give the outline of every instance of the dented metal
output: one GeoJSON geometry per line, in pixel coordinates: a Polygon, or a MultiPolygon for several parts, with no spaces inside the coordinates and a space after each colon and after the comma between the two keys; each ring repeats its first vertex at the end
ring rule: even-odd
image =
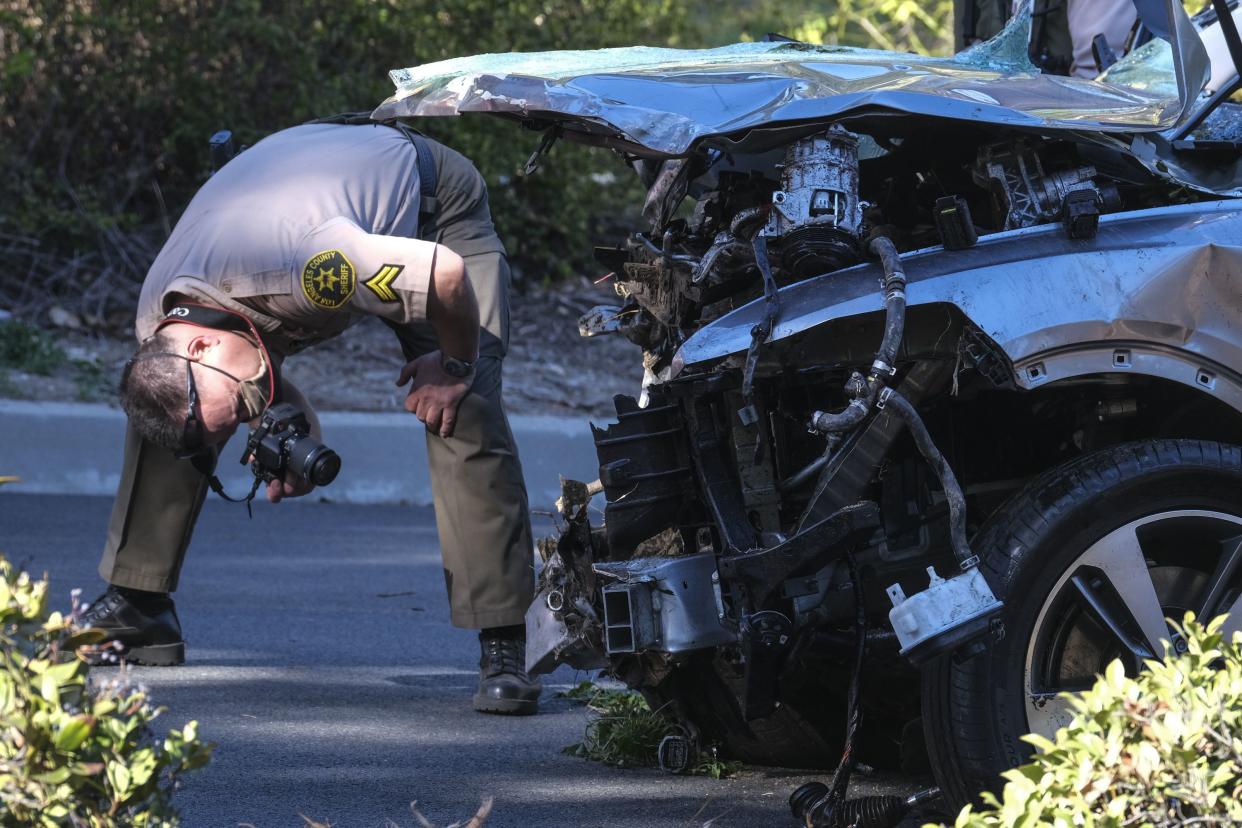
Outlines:
{"type": "Polygon", "coordinates": [[[721,146],[763,137],[749,132],[849,115],[900,113],[1046,131],[1083,134],[1153,132],[1172,128],[1192,117],[1209,76],[1207,53],[1178,2],[1163,3],[1173,34],[1171,52],[1151,55],[1151,70],[1122,61],[1103,82],[1041,75],[1026,58],[1030,22],[1029,5],[994,39],[950,58],[801,43],[741,43],[714,49],[683,50],[642,47],[597,50],[478,55],[392,71],[397,92],[374,111],[375,118],[484,112],[526,120],[542,120],[569,135],[651,156],[684,156],[702,141],[721,146]],[[1123,85],[1138,76],[1137,86],[1123,85]]]}
{"type": "MultiPolygon", "coordinates": [[[[616,421],[593,428],[601,475],[595,485],[563,481],[560,535],[539,544],[544,564],[528,619],[528,670],[601,666],[680,720],[688,733],[728,745],[746,760],[773,761],[752,734],[796,722],[784,738],[818,751],[812,719],[860,645],[881,627],[912,661],[981,649],[1007,633],[966,531],[997,517],[1006,498],[1090,452],[1157,437],[1228,440],[1242,423],[1242,208],[1242,172],[1242,108],[1222,104],[1238,73],[1220,62],[1220,36],[1202,14],[1193,25],[1177,0],[1135,0],[1145,25],[1164,39],[1134,51],[1094,82],[1039,75],[1027,60],[1029,5],[998,37],[951,59],[792,43],[751,43],[695,52],[644,48],[464,58],[393,73],[399,89],[375,117],[487,112],[546,129],[541,150],[560,135],[622,151],[647,188],[643,220],[619,245],[595,248],[620,299],[582,316],[581,335],[621,334],[642,350],[642,393],[616,397],[616,421]],[[951,558],[963,574],[929,583],[924,571],[951,558]],[[586,503],[602,493],[604,524],[592,526],[586,503]],[[879,586],[899,604],[890,616],[874,599],[879,586]]],[[[903,670],[894,650],[865,657],[882,670],[903,670]]],[[[904,695],[900,680],[885,690],[886,702],[904,695]]]]}
{"type": "MultiPolygon", "coordinates": [[[[1116,370],[1161,376],[1211,394],[1242,411],[1242,255],[1242,201],[1223,201],[1158,208],[1104,216],[1095,240],[1070,240],[1060,225],[1046,225],[998,233],[981,238],[976,246],[956,252],[935,248],[907,253],[901,258],[909,281],[907,302],[911,308],[941,303],[954,306],[1002,349],[1014,366],[1013,382],[1029,389],[1069,377],[1116,370]]],[[[881,274],[878,264],[865,264],[794,284],[781,291],[782,315],[769,340],[775,344],[814,328],[882,310],[875,286],[881,274]]],[[[764,302],[757,300],[700,329],[679,349],[679,359],[687,368],[742,354],[749,345],[751,328],[764,316],[764,302]]]]}
{"type": "Polygon", "coordinates": [[[715,555],[708,552],[674,558],[640,558],[617,562],[598,563],[594,565],[595,572],[610,581],[602,590],[606,632],[605,645],[610,655],[653,649],[663,653],[678,653],[706,648],[737,641],[737,632],[722,625],[713,588],[716,577],[715,555]]]}

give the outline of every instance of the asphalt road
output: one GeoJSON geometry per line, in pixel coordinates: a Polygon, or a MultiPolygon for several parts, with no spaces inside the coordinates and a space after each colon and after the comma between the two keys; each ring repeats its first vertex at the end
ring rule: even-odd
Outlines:
{"type": "MultiPolygon", "coordinates": [[[[486,794],[496,799],[488,826],[703,826],[793,826],[785,799],[808,776],[754,768],[731,780],[670,776],[654,770],[617,770],[561,754],[561,748],[580,738],[588,713],[556,694],[580,678],[566,668],[546,680],[543,710],[537,717],[513,718],[478,715],[469,706],[477,675],[478,646],[474,633],[450,626],[432,513],[430,508],[320,504],[256,505],[253,515],[212,498],[206,506],[175,597],[188,643],[188,664],[178,668],[133,668],[131,678],[148,686],[154,700],[170,709],[162,721],[170,728],[196,718],[202,735],[218,745],[210,767],[190,777],[177,797],[187,828],[302,826],[301,813],[342,828],[417,824],[409,812],[410,801],[440,826],[468,817],[486,794]]],[[[0,494],[0,551],[32,571],[50,574],[55,603],[67,608],[71,588],[80,587],[88,601],[104,586],[95,571],[110,507],[108,498],[0,494]]],[[[859,791],[914,789],[909,779],[864,779],[859,791]]]]}

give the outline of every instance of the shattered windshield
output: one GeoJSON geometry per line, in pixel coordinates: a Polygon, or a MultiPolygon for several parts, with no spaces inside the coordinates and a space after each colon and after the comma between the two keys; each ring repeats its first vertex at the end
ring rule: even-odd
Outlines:
{"type": "Polygon", "coordinates": [[[606,135],[630,151],[683,156],[701,139],[740,137],[754,128],[825,119],[866,108],[1023,127],[1104,131],[1155,130],[1175,123],[1181,111],[1177,96],[992,66],[986,61],[954,60],[840,47],[774,43],[746,43],[708,50],[680,50],[639,47],[594,51],[479,56],[393,72],[399,91],[376,111],[375,117],[454,115],[474,111],[547,121],[571,133],[606,135]]]}
{"type": "Polygon", "coordinates": [[[396,92],[374,112],[376,118],[455,115],[466,112],[485,112],[557,128],[568,137],[600,142],[640,155],[683,156],[703,140],[722,147],[755,138],[757,131],[873,112],[897,112],[1038,130],[1070,130],[1081,133],[1152,132],[1169,128],[1183,119],[1202,86],[1203,46],[1180,5],[1168,7],[1180,49],[1160,56],[1155,46],[1115,67],[1107,82],[1039,74],[1026,57],[1030,20],[1029,4],[994,38],[951,58],[803,43],[740,43],[713,49],[687,50],[638,46],[612,49],[477,55],[392,71],[396,92]]]}
{"type": "Polygon", "coordinates": [[[1172,49],[1169,43],[1160,39],[1154,39],[1135,49],[1099,76],[1098,80],[1104,83],[1132,88],[1164,97],[1178,95],[1178,89],[1172,49]]]}

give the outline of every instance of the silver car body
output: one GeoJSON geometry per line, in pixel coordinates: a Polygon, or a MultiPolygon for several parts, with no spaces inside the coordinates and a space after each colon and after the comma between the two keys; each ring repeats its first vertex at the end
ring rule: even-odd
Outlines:
{"type": "MultiPolygon", "coordinates": [[[[1070,240],[1058,224],[989,234],[968,250],[925,249],[904,255],[910,307],[944,302],[957,308],[999,346],[1013,363],[1015,384],[1026,389],[1077,376],[1118,371],[1159,376],[1199,389],[1242,411],[1242,281],[1242,201],[1222,200],[1103,216],[1096,239],[1070,240]]],[[[883,310],[876,284],[881,275],[878,265],[866,264],[796,283],[781,291],[781,315],[770,341],[779,341],[844,318],[883,310]]],[[[683,365],[701,367],[747,350],[753,326],[763,317],[762,303],[755,301],[702,328],[680,348],[683,365]]]]}
{"type": "MultiPolygon", "coordinates": [[[[967,120],[1111,147],[1129,155],[1154,174],[1190,188],[1229,197],[1242,194],[1242,164],[1196,165],[1178,156],[1172,146],[1236,85],[1237,72],[1223,66],[1219,33],[1198,33],[1176,0],[1165,0],[1170,41],[1155,40],[1091,81],[1041,75],[1026,61],[1030,4],[994,39],[949,59],[866,50],[781,43],[750,43],[710,50],[629,49],[478,56],[394,71],[397,93],[376,110],[376,117],[483,112],[550,125],[567,136],[650,157],[676,157],[706,146],[742,152],[767,150],[833,120],[905,117],[967,120]]],[[[1163,377],[1196,388],[1242,411],[1242,201],[1222,200],[1105,215],[1096,239],[1070,240],[1058,224],[993,233],[968,250],[923,249],[905,254],[911,307],[943,303],[954,306],[993,340],[1009,359],[1015,384],[1026,389],[1081,375],[1119,371],[1163,377]]],[[[780,318],[769,342],[774,343],[844,318],[881,311],[876,265],[866,264],[808,279],[780,291],[780,318]]],[[[675,369],[705,368],[745,351],[764,310],[760,300],[704,326],[682,345],[675,369]]]]}

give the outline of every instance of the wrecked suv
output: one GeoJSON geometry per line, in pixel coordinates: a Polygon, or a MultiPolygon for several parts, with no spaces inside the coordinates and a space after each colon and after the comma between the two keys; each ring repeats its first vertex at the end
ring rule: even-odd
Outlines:
{"type": "Polygon", "coordinates": [[[682,724],[685,736],[663,745],[661,760],[674,768],[708,745],[750,762],[823,768],[846,752],[876,762],[911,761],[926,749],[945,795],[959,805],[1025,757],[1024,732],[1050,734],[1071,715],[1059,692],[1084,688],[1115,657],[1132,669],[1181,640],[1164,618],[1231,613],[1229,628],[1242,628],[1242,202],[1242,108],[1232,102],[1242,44],[1222,2],[1190,21],[1178,3],[1141,2],[1144,25],[1157,35],[1091,81],[1041,75],[1026,60],[1029,8],[995,38],[950,59],[775,41],[694,52],[644,48],[465,58],[393,73],[399,90],[374,117],[492,113],[545,131],[541,150],[563,137],[619,152],[647,185],[643,230],[596,255],[613,273],[619,301],[581,319],[583,335],[623,335],[642,349],[643,384],[616,400],[617,421],[594,429],[600,480],[564,485],[562,534],[543,543],[539,593],[528,615],[530,669],[606,668],[682,724]],[[868,724],[852,746],[860,711],[868,724]]]}

